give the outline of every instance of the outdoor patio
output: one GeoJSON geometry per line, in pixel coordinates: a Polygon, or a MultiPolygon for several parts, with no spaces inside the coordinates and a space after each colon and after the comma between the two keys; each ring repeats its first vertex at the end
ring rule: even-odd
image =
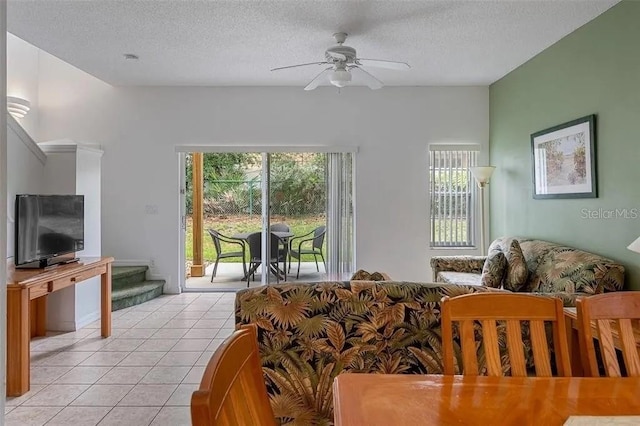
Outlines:
{"type": "MultiPolygon", "coordinates": [[[[211,283],[211,276],[214,264],[207,266],[204,277],[190,277],[186,279],[185,288],[189,291],[228,291],[232,292],[240,289],[247,288],[247,282],[243,278],[242,263],[219,263],[216,276],[211,283]]],[[[323,264],[320,264],[320,272],[317,271],[315,262],[302,262],[300,268],[300,276],[296,280],[297,262],[291,264],[291,273],[287,273],[287,282],[322,281],[327,279],[323,264]]],[[[256,270],[255,281],[251,280],[250,287],[256,287],[261,285],[262,273],[262,265],[256,270]]],[[[276,279],[274,275],[270,275],[271,283],[276,283],[276,279]]]]}

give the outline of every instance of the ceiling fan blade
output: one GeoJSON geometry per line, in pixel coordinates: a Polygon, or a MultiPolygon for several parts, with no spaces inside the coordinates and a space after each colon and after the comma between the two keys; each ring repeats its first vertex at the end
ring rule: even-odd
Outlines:
{"type": "Polygon", "coordinates": [[[371,89],[376,90],[381,88],[385,85],[383,83],[371,74],[360,68],[356,66],[348,68],[351,73],[355,75],[371,89]]]}
{"type": "Polygon", "coordinates": [[[330,50],[326,52],[333,58],[339,61],[345,61],[347,60],[347,56],[341,53],[330,51],[332,50],[330,50]]]}
{"type": "Polygon", "coordinates": [[[329,64],[328,62],[324,61],[322,62],[318,62],[301,64],[289,66],[280,67],[272,69],[271,70],[271,71],[275,71],[292,68],[307,66],[312,65],[318,65],[329,64]]]}
{"type": "Polygon", "coordinates": [[[328,75],[332,72],[333,68],[334,67],[328,67],[316,76],[304,89],[306,91],[314,90],[316,88],[322,83],[326,81],[328,81],[328,75]]]}
{"type": "Polygon", "coordinates": [[[381,68],[397,70],[407,70],[411,68],[407,63],[403,62],[383,60],[371,59],[363,59],[357,58],[356,63],[363,66],[367,66],[381,68]]]}

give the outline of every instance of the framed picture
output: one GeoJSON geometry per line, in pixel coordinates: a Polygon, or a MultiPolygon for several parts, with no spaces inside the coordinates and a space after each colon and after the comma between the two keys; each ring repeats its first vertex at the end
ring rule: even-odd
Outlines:
{"type": "Polygon", "coordinates": [[[537,132],[531,135],[533,163],[534,199],[565,198],[597,198],[595,114],[584,117],[537,132]]]}

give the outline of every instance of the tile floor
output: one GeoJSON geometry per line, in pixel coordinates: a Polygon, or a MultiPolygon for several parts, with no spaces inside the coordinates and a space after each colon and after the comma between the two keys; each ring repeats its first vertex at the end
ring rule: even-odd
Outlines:
{"type": "Polygon", "coordinates": [[[178,295],[165,295],[140,305],[114,312],[112,319],[112,337],[105,339],[100,337],[99,321],[73,333],[50,333],[47,337],[31,340],[31,390],[24,396],[6,399],[5,418],[6,425],[70,425],[76,426],[103,425],[171,425],[190,425],[189,405],[191,394],[198,386],[206,364],[217,347],[232,331],[234,326],[233,311],[235,293],[185,293],[178,295]]]}

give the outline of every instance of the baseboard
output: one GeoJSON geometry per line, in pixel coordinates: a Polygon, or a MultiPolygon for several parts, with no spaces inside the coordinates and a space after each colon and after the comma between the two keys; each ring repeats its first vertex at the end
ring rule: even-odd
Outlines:
{"type": "Polygon", "coordinates": [[[76,331],[100,319],[101,314],[99,310],[90,313],[75,321],[49,321],[47,324],[47,330],[56,331],[71,332],[76,331]]]}
{"type": "Polygon", "coordinates": [[[92,323],[101,318],[101,314],[100,310],[98,310],[85,315],[84,316],[75,322],[76,329],[80,329],[92,323]]]}

